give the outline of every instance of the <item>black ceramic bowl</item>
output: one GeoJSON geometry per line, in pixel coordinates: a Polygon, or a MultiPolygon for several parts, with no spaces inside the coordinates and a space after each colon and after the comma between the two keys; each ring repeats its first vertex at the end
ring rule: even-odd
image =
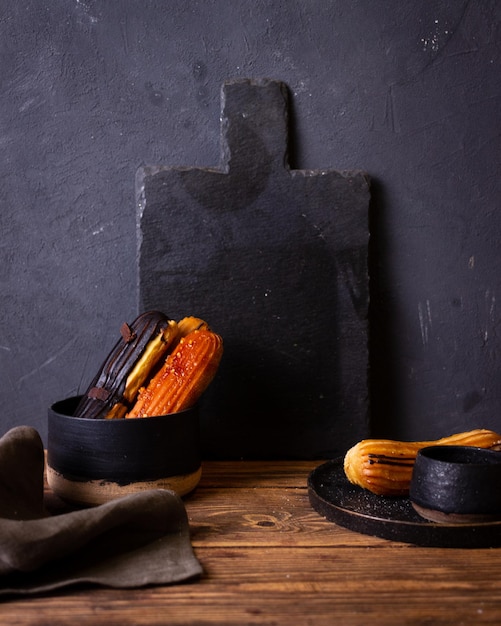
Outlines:
{"type": "Polygon", "coordinates": [[[56,403],[48,409],[47,479],[52,491],[65,500],[80,505],[97,505],[115,498],[148,489],[159,488],[170,489],[182,496],[193,490],[199,482],[201,474],[201,463],[199,445],[199,420],[197,407],[169,415],[144,418],[110,419],[92,419],[72,417],[80,397],[75,396],[56,403]]]}
{"type": "Polygon", "coordinates": [[[415,462],[410,488],[410,499],[415,510],[423,517],[429,520],[438,522],[467,523],[489,521],[501,517],[501,452],[474,447],[458,446],[432,446],[420,449],[415,462]]]}

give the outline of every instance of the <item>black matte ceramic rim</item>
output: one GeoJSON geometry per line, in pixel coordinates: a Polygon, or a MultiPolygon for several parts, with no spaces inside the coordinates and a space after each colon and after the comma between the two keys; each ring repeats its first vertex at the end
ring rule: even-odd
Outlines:
{"type": "Polygon", "coordinates": [[[195,472],[201,465],[199,445],[199,420],[197,407],[169,415],[144,418],[112,420],[78,418],[71,416],[71,410],[79,400],[75,397],[57,403],[48,410],[48,441],[47,462],[52,469],[71,480],[92,480],[101,479],[123,484],[135,481],[147,481],[195,472]]]}
{"type": "Polygon", "coordinates": [[[469,516],[473,519],[490,516],[492,518],[501,518],[501,493],[498,487],[501,482],[501,453],[487,449],[463,446],[431,446],[418,451],[410,487],[410,498],[418,507],[435,515],[443,514],[445,519],[452,519],[453,515],[469,516]]]}

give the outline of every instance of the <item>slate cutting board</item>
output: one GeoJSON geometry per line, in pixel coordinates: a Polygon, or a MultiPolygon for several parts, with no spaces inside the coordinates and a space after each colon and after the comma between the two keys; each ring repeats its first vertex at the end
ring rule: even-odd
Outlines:
{"type": "Polygon", "coordinates": [[[136,175],[139,214],[139,309],[159,309],[176,319],[191,314],[203,317],[225,340],[225,353],[218,375],[202,402],[202,445],[206,458],[328,458],[368,435],[368,270],[367,266],[369,187],[368,177],[362,172],[341,172],[331,169],[310,171],[290,169],[287,158],[289,113],[288,90],[282,82],[270,80],[236,80],[223,84],[221,122],[221,161],[217,168],[154,166],[141,168],[136,175]]]}

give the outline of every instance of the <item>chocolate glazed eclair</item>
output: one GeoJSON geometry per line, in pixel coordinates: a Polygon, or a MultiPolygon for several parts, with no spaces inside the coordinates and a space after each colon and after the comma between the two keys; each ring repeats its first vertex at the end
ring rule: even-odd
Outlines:
{"type": "Polygon", "coordinates": [[[104,418],[112,419],[123,418],[135,400],[138,391],[163,362],[168,351],[178,336],[178,327],[176,322],[159,311],[148,311],[138,316],[131,325],[124,323],[121,328],[121,336],[105,360],[84,394],[75,411],[73,416],[93,419],[104,418]]]}

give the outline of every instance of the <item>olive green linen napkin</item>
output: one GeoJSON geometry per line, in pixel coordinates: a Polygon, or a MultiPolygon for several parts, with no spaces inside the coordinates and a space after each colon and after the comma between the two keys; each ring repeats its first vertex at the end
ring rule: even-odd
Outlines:
{"type": "Polygon", "coordinates": [[[91,584],[117,588],[127,588],[178,583],[198,577],[202,572],[201,566],[194,554],[190,540],[188,520],[183,502],[175,493],[165,490],[152,490],[124,497],[99,506],[54,514],[49,513],[44,498],[44,451],[40,436],[36,430],[26,425],[9,430],[0,440],[0,595],[41,593],[76,584],[91,584]]]}

